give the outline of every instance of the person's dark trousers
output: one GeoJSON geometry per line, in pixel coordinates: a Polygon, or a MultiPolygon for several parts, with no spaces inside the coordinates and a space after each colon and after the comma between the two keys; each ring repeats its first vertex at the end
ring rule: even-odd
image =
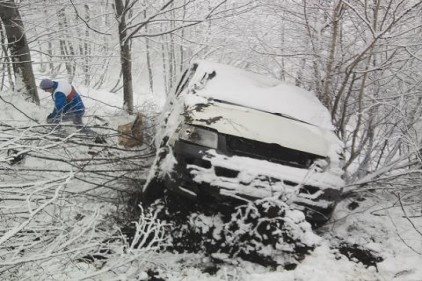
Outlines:
{"type": "Polygon", "coordinates": [[[82,120],[83,112],[81,113],[77,112],[79,113],[69,113],[65,114],[62,118],[62,121],[72,121],[74,125],[75,124],[78,129],[82,128],[83,124],[82,120]]]}

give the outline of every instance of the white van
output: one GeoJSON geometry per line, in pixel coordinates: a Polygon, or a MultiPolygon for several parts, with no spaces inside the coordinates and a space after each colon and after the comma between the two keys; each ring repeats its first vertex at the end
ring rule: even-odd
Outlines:
{"type": "Polygon", "coordinates": [[[339,197],[344,183],[342,179],[343,144],[334,133],[329,112],[312,93],[291,85],[229,66],[198,60],[184,74],[174,92],[169,95],[157,136],[157,154],[146,184],[143,189],[144,202],[148,202],[162,195],[163,190],[172,193],[177,193],[205,204],[236,204],[247,201],[269,197],[273,197],[286,202],[292,207],[303,210],[308,220],[316,224],[321,224],[329,219],[339,197]]]}

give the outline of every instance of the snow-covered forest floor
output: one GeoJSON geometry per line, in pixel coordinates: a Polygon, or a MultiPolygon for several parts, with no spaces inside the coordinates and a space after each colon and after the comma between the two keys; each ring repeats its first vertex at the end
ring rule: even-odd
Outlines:
{"type": "Polygon", "coordinates": [[[162,222],[137,207],[136,192],[142,185],[154,152],[148,144],[151,139],[152,127],[162,102],[147,95],[135,96],[138,111],[145,114],[146,142],[142,147],[127,149],[117,145],[117,125],[133,121],[133,116],[125,115],[119,107],[123,103],[120,96],[102,91],[97,91],[81,88],[88,111],[84,122],[106,137],[107,144],[97,143],[80,135],[73,129],[66,129],[66,135],[46,125],[44,121],[52,106],[49,95],[42,93],[40,108],[26,102],[19,96],[2,94],[0,118],[1,157],[0,240],[0,280],[295,280],[299,281],[378,280],[422,281],[422,195],[420,182],[413,182],[411,176],[392,179],[386,182],[368,184],[359,191],[340,202],[330,223],[314,231],[315,248],[290,271],[281,267],[267,267],[223,254],[181,253],[159,250],[168,243],[162,222]],[[138,234],[154,234],[153,238],[143,241],[143,236],[127,236],[127,229],[133,229],[136,225],[138,234]]]}

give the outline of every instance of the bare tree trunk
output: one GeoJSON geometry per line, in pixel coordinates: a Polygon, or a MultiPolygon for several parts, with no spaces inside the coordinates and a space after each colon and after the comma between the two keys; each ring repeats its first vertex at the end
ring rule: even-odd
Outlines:
{"type": "MultiPolygon", "coordinates": [[[[39,48],[41,52],[44,55],[41,55],[41,63],[40,67],[42,72],[47,72],[50,76],[54,77],[55,76],[54,65],[52,60],[53,56],[53,52],[52,35],[50,34],[46,36],[48,36],[46,49],[44,51],[44,47],[40,40],[40,43],[39,41],[40,46],[39,48]],[[45,62],[43,59],[45,56],[45,62]]],[[[43,14],[44,18],[48,18],[49,16],[47,8],[49,4],[48,5],[48,0],[43,0],[43,14]]]]}
{"type": "Polygon", "coordinates": [[[2,50],[3,55],[2,56],[4,59],[3,68],[2,81],[0,89],[1,90],[3,89],[6,77],[6,74],[11,89],[14,89],[13,77],[11,76],[13,75],[12,64],[10,63],[10,59],[8,55],[7,44],[5,39],[6,35],[5,37],[3,26],[1,22],[0,23],[0,35],[2,50]]]}
{"type": "MultiPolygon", "coordinates": [[[[166,42],[163,42],[161,45],[162,56],[163,70],[163,74],[164,86],[165,86],[164,90],[167,95],[169,94],[169,86],[168,88],[169,83],[168,74],[167,57],[168,51],[167,53],[166,46],[166,42]]],[[[163,32],[163,27],[161,27],[162,29],[163,32]]],[[[166,36],[165,34],[164,37],[166,36]]]]}
{"type": "Polygon", "coordinates": [[[339,23],[341,15],[343,9],[343,5],[342,1],[339,1],[336,6],[334,10],[333,19],[333,25],[332,29],[331,40],[329,51],[329,55],[326,68],[326,76],[323,83],[322,102],[328,107],[326,108],[332,109],[332,103],[331,105],[332,100],[331,96],[332,82],[332,74],[334,62],[335,55],[336,51],[339,32],[339,23]]]}
{"type": "Polygon", "coordinates": [[[122,0],[115,0],[116,16],[119,23],[118,26],[119,33],[120,51],[120,57],[123,80],[124,104],[125,108],[129,114],[133,114],[134,109],[133,102],[133,96],[132,73],[132,68],[131,55],[129,41],[126,37],[127,37],[126,24],[125,18],[127,10],[126,10],[122,0]]]}
{"type": "MultiPolygon", "coordinates": [[[[73,60],[75,53],[72,42],[66,39],[60,39],[60,48],[61,54],[66,60],[65,64],[69,80],[72,82],[76,71],[76,67],[74,62],[73,61],[73,60]]],[[[65,8],[63,8],[58,11],[59,22],[59,26],[61,30],[64,30],[66,37],[66,38],[70,38],[68,30],[68,25],[66,16],[65,12],[65,8]]]]}
{"type": "MultiPolygon", "coordinates": [[[[145,38],[146,50],[146,58],[147,66],[149,77],[149,84],[151,93],[153,93],[154,84],[153,83],[153,74],[151,62],[150,45],[150,41],[148,37],[145,38]]],[[[146,20],[147,15],[146,8],[144,11],[144,17],[146,20]]],[[[147,34],[148,32],[148,25],[145,25],[145,30],[147,34]]]]}
{"type": "MultiPolygon", "coordinates": [[[[90,85],[91,81],[90,69],[90,59],[91,51],[90,44],[88,43],[90,39],[90,33],[88,28],[86,28],[85,31],[85,35],[84,50],[83,55],[84,53],[84,65],[83,70],[85,78],[85,85],[90,85]]],[[[89,6],[88,4],[84,4],[85,12],[85,18],[86,22],[90,22],[90,11],[89,6]]]]}
{"type": "Polygon", "coordinates": [[[301,79],[306,66],[306,59],[301,59],[300,65],[297,71],[297,72],[295,80],[295,85],[299,87],[302,87],[302,83],[303,83],[302,79],[301,79]]]}
{"type": "Polygon", "coordinates": [[[22,20],[19,12],[14,1],[12,0],[5,0],[0,3],[0,18],[3,23],[8,42],[11,59],[13,63],[13,67],[16,87],[17,91],[29,96],[34,103],[39,104],[39,98],[33,72],[30,52],[22,20]]]}
{"type": "MultiPolygon", "coordinates": [[[[179,72],[182,73],[184,69],[185,65],[184,61],[185,59],[184,43],[185,35],[185,28],[182,28],[181,33],[181,42],[179,48],[180,55],[180,59],[179,72]]],[[[182,19],[184,20],[186,17],[186,0],[184,0],[183,4],[182,19]]]]}
{"type": "MultiPolygon", "coordinates": [[[[168,78],[169,84],[168,88],[170,92],[173,87],[174,81],[176,74],[176,65],[175,50],[174,33],[172,32],[168,34],[169,39],[168,46],[168,66],[169,74],[168,78]]],[[[175,21],[174,23],[175,17],[175,12],[173,9],[170,13],[170,16],[172,20],[169,24],[170,30],[174,29],[175,27],[175,21]]],[[[174,6],[173,2],[169,5],[174,8],[174,6]]]]}

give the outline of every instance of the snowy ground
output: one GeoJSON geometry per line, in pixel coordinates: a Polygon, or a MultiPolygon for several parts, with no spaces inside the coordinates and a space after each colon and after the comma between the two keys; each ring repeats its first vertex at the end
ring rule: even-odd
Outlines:
{"type": "MultiPolygon", "coordinates": [[[[32,195],[41,195],[52,198],[50,193],[39,193],[43,186],[41,182],[69,175],[57,172],[53,175],[41,171],[20,173],[21,166],[14,171],[1,169],[0,201],[0,275],[2,280],[154,280],[150,277],[155,271],[156,280],[240,280],[261,281],[282,280],[311,281],[366,280],[370,281],[385,280],[422,281],[422,212],[420,183],[415,183],[419,190],[405,190],[395,189],[395,193],[382,189],[375,192],[362,192],[351,198],[346,199],[339,204],[332,220],[326,225],[315,232],[321,237],[318,247],[293,270],[286,270],[282,268],[272,269],[238,259],[216,263],[215,259],[199,254],[175,254],[167,252],[156,253],[153,246],[146,249],[139,249],[121,241],[112,219],[120,211],[115,205],[97,200],[91,200],[86,197],[69,196],[60,201],[72,205],[72,208],[60,209],[58,203],[53,206],[68,214],[59,216],[65,220],[60,222],[49,222],[49,226],[73,226],[72,230],[57,232],[61,235],[66,232],[61,241],[56,234],[50,237],[48,233],[56,233],[52,227],[48,232],[34,231],[42,234],[41,241],[49,242],[50,248],[46,248],[50,257],[38,260],[22,249],[10,259],[5,253],[9,250],[1,245],[8,225],[15,229],[17,222],[25,221],[25,216],[7,216],[12,206],[5,188],[10,188],[11,183],[40,182],[39,189],[32,191],[32,195]],[[367,266],[355,257],[350,260],[340,251],[342,243],[368,250],[362,252],[379,258],[379,262],[367,266]],[[92,263],[78,258],[84,251],[89,252],[100,244],[104,245],[104,240],[113,251],[108,260],[95,259],[92,263]],[[75,248],[78,244],[86,246],[86,250],[75,248]],[[53,245],[49,241],[57,241],[63,243],[53,245]],[[14,260],[18,261],[18,257],[22,259],[15,264],[9,262],[14,260]],[[89,243],[95,244],[94,248],[89,248],[89,243]],[[72,233],[79,230],[83,235],[72,233]],[[64,254],[67,249],[75,251],[64,254]]],[[[81,89],[84,94],[87,111],[86,123],[90,125],[105,125],[114,129],[120,124],[131,121],[133,117],[125,115],[120,108],[122,101],[118,95],[101,91],[81,89]],[[105,120],[94,119],[93,115],[99,116],[105,120]]],[[[41,93],[41,109],[23,101],[20,97],[2,94],[0,119],[1,125],[26,126],[35,124],[27,118],[37,119],[42,125],[51,108],[52,104],[48,95],[41,93]],[[3,102],[11,102],[15,107],[3,102]]],[[[162,104],[162,100],[140,94],[135,99],[138,108],[141,112],[154,111],[162,104]]],[[[57,169],[66,169],[70,163],[53,164],[47,159],[29,159],[23,164],[25,168],[44,169],[53,166],[57,169]]],[[[88,190],[93,186],[79,179],[69,184],[71,191],[88,190]]],[[[46,225],[46,213],[27,225],[33,229],[40,229],[46,225]]],[[[31,200],[15,201],[12,207],[26,209],[28,202],[35,207],[40,205],[31,200]]],[[[71,157],[80,157],[73,146],[62,150],[68,153],[76,153],[71,157]]],[[[2,159],[4,156],[4,148],[11,144],[10,138],[8,143],[2,141],[2,159]]],[[[84,173],[84,178],[91,177],[89,173],[84,173]]],[[[116,146],[114,138],[109,144],[116,146]]],[[[124,188],[116,183],[113,187],[124,188]]],[[[2,131],[1,137],[5,137],[6,132],[2,131]]],[[[38,248],[31,244],[33,251],[38,248]]],[[[99,177],[93,181],[102,181],[99,177]]],[[[50,208],[49,213],[57,209],[50,208]]],[[[388,185],[375,186],[381,188],[388,185]]]]}

